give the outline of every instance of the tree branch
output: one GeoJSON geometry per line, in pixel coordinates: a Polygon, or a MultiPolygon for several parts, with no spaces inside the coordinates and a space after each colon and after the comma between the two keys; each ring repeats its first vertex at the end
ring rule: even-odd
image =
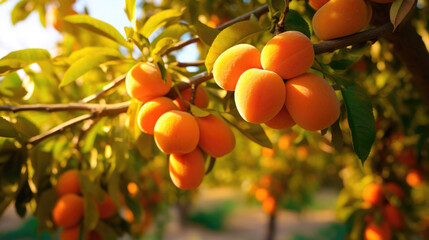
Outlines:
{"type": "Polygon", "coordinates": [[[112,109],[116,109],[126,107],[128,108],[129,102],[122,102],[124,103],[108,104],[90,104],[80,103],[58,104],[40,104],[18,105],[6,105],[0,106],[0,111],[7,111],[17,113],[15,112],[28,111],[37,111],[48,112],[71,111],[100,111],[100,109],[106,109],[108,112],[112,109]]]}
{"type": "Polygon", "coordinates": [[[174,65],[178,67],[183,67],[196,66],[200,66],[205,64],[205,61],[203,60],[196,60],[198,61],[190,62],[175,62],[174,65]]]}
{"type": "Polygon", "coordinates": [[[100,91],[95,93],[92,95],[86,97],[79,102],[83,103],[87,103],[97,99],[103,96],[110,90],[118,86],[125,81],[126,74],[123,75],[116,78],[111,82],[105,86],[100,91]]]}

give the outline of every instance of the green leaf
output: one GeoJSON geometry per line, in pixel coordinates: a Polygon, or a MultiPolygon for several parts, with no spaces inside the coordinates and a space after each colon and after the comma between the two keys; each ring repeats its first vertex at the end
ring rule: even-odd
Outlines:
{"type": "Polygon", "coordinates": [[[44,49],[23,49],[25,50],[20,50],[12,52],[0,59],[0,76],[9,73],[9,72],[18,70],[27,66],[33,63],[40,61],[49,60],[51,57],[48,51],[44,49]]]}
{"type": "Polygon", "coordinates": [[[70,65],[71,64],[84,57],[90,56],[93,55],[103,55],[116,57],[121,59],[123,56],[118,49],[106,47],[87,47],[76,51],[75,51],[68,57],[67,61],[70,65]]]}
{"type": "Polygon", "coordinates": [[[103,63],[113,60],[120,59],[117,57],[101,54],[95,54],[93,55],[89,55],[80,59],[71,65],[69,69],[65,72],[64,77],[60,83],[60,87],[66,86],[67,85],[71,83],[84,74],[103,63]]]}
{"type": "Polygon", "coordinates": [[[22,82],[20,77],[19,76],[16,72],[13,72],[8,74],[1,80],[0,85],[0,96],[4,95],[3,96],[15,98],[19,99],[25,96],[27,93],[26,89],[22,86],[22,82]]]}
{"type": "Polygon", "coordinates": [[[403,21],[408,14],[412,8],[415,2],[415,0],[395,0],[392,4],[390,10],[390,20],[393,25],[395,30],[399,24],[403,21]]]}
{"type": "Polygon", "coordinates": [[[303,18],[300,13],[296,11],[291,9],[286,16],[284,22],[285,30],[290,31],[292,30],[301,32],[310,38],[311,36],[311,32],[308,24],[303,18]]]}
{"type": "Polygon", "coordinates": [[[141,32],[144,36],[148,38],[154,31],[163,26],[168,22],[176,20],[180,20],[179,19],[183,13],[184,12],[176,9],[168,9],[155,14],[149,18],[143,26],[141,32]]]}
{"type": "Polygon", "coordinates": [[[205,175],[209,174],[213,169],[216,161],[216,158],[214,157],[210,157],[209,162],[210,160],[209,165],[205,173],[205,175]]]}
{"type": "Polygon", "coordinates": [[[84,205],[85,213],[83,219],[83,225],[85,232],[88,231],[95,229],[97,225],[99,219],[99,215],[97,205],[94,199],[91,197],[85,192],[84,193],[84,205]]]}
{"type": "Polygon", "coordinates": [[[210,113],[210,112],[200,108],[193,104],[190,104],[190,110],[193,116],[198,117],[205,117],[211,114],[210,113]]]}
{"type": "Polygon", "coordinates": [[[45,5],[42,3],[38,2],[36,8],[37,13],[38,11],[39,17],[40,22],[44,28],[45,26],[46,28],[46,12],[45,5]]]}
{"type": "Polygon", "coordinates": [[[163,55],[167,50],[177,42],[177,40],[173,38],[167,37],[166,38],[160,39],[157,43],[155,47],[152,52],[152,54],[159,56],[163,55]]]}
{"type": "Polygon", "coordinates": [[[79,178],[81,185],[82,191],[84,194],[95,198],[96,201],[102,202],[104,199],[106,195],[102,188],[89,180],[88,176],[87,176],[83,174],[79,174],[79,178]]]}
{"type": "Polygon", "coordinates": [[[220,31],[216,29],[210,27],[204,24],[199,21],[197,21],[194,26],[197,34],[202,41],[209,46],[211,46],[213,42],[219,33],[220,31]]]}
{"type": "Polygon", "coordinates": [[[136,142],[136,147],[140,155],[145,159],[150,160],[152,156],[153,142],[153,136],[148,134],[142,133],[141,133],[138,138],[136,142]]]}
{"type": "Polygon", "coordinates": [[[267,2],[269,9],[270,12],[272,16],[275,16],[280,17],[280,16],[284,11],[286,7],[286,3],[285,0],[268,0],[267,2]]]}
{"type": "Polygon", "coordinates": [[[19,135],[17,130],[15,129],[14,125],[2,117],[0,117],[0,135],[1,137],[18,138],[19,135]]]}
{"type": "Polygon", "coordinates": [[[126,47],[130,47],[129,43],[126,40],[119,32],[119,31],[109,24],[97,19],[91,17],[87,15],[71,15],[64,18],[64,20],[68,22],[76,25],[103,36],[108,38],[126,47]]]}
{"type": "Polygon", "coordinates": [[[375,122],[371,100],[370,99],[363,88],[355,82],[351,81],[345,82],[344,80],[345,85],[341,90],[345,103],[347,110],[348,122],[352,133],[353,145],[354,150],[357,155],[363,163],[367,158],[370,152],[375,139],[376,131],[375,122]]]}
{"type": "Polygon", "coordinates": [[[160,33],[151,43],[151,48],[154,48],[160,40],[169,37],[167,38],[171,38],[179,40],[184,33],[188,32],[188,26],[184,24],[179,24],[181,23],[177,24],[176,24],[169,26],[160,33]]]}
{"type": "Polygon", "coordinates": [[[136,19],[135,13],[136,5],[136,0],[126,0],[125,3],[125,11],[130,22],[134,24],[134,23],[136,19]]]}
{"type": "Polygon", "coordinates": [[[162,59],[160,57],[157,62],[156,61],[157,65],[157,66],[161,73],[162,81],[163,79],[164,84],[166,84],[167,80],[167,71],[164,65],[164,63],[162,59]]]}
{"type": "Polygon", "coordinates": [[[19,22],[26,19],[34,8],[34,3],[29,3],[29,1],[27,0],[22,0],[16,4],[11,13],[11,18],[13,26],[14,25],[19,22]]]}
{"type": "Polygon", "coordinates": [[[51,188],[47,190],[40,193],[39,194],[40,197],[38,197],[37,202],[37,207],[35,213],[35,215],[39,222],[38,227],[38,233],[41,233],[43,229],[44,231],[49,225],[49,223],[52,224],[52,222],[51,218],[53,209],[58,198],[56,192],[54,188],[51,188]]]}
{"type": "Polygon", "coordinates": [[[335,53],[331,60],[330,64],[329,62],[330,67],[331,67],[336,70],[345,70],[360,59],[361,59],[365,52],[367,48],[365,47],[357,47],[359,48],[354,48],[350,49],[344,48],[340,49],[337,53],[335,53]]]}
{"type": "Polygon", "coordinates": [[[257,22],[251,21],[241,21],[230,26],[220,32],[215,39],[212,44],[207,55],[205,62],[206,67],[208,72],[210,73],[213,67],[214,63],[220,54],[229,48],[235,45],[243,42],[254,34],[262,32],[263,30],[257,22]]]}

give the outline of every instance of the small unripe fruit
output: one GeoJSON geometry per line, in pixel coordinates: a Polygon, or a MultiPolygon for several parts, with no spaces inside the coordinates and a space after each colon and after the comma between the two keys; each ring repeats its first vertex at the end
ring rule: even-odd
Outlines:
{"type": "Polygon", "coordinates": [[[53,210],[52,214],[54,223],[58,226],[67,228],[75,225],[79,223],[83,217],[84,209],[84,202],[83,198],[78,196],[74,194],[66,194],[59,198],[53,210]]]}
{"type": "Polygon", "coordinates": [[[362,194],[363,198],[363,200],[370,203],[375,206],[381,204],[384,198],[383,190],[381,186],[379,184],[373,183],[371,183],[365,187],[362,194]]]}
{"type": "Polygon", "coordinates": [[[325,40],[347,36],[355,33],[359,31],[367,25],[369,16],[367,3],[363,0],[331,0],[322,6],[313,16],[312,23],[314,31],[320,39],[325,40]]]}
{"type": "Polygon", "coordinates": [[[333,88],[329,84],[328,82],[316,74],[308,73],[295,78],[288,80],[285,85],[286,87],[286,107],[293,120],[301,127],[307,130],[313,131],[325,129],[334,123],[340,117],[340,104],[333,88]]]}
{"type": "Polygon", "coordinates": [[[286,129],[291,127],[296,124],[290,115],[285,105],[284,105],[281,110],[274,118],[270,120],[265,123],[268,127],[275,129],[286,129]]]}
{"type": "Polygon", "coordinates": [[[199,140],[199,128],[196,119],[189,113],[181,111],[176,110],[172,110],[162,115],[158,120],[155,126],[154,131],[154,135],[155,141],[159,149],[165,153],[172,154],[172,153],[179,154],[183,154],[188,153],[192,151],[197,147],[199,140]]]}
{"type": "Polygon", "coordinates": [[[261,53],[261,62],[263,69],[272,71],[278,74],[282,79],[289,79],[301,75],[309,70],[313,63],[315,54],[312,43],[308,37],[302,33],[297,31],[287,31],[276,36],[269,41],[264,47],[261,53]]]}
{"type": "Polygon", "coordinates": [[[160,116],[169,111],[174,110],[178,110],[178,107],[174,104],[172,100],[166,97],[158,97],[147,102],[142,106],[137,117],[138,121],[137,122],[140,129],[144,132],[150,134],[154,134],[154,128],[156,123],[160,116]]]}
{"type": "Polygon", "coordinates": [[[216,115],[211,114],[205,117],[196,117],[200,132],[199,145],[204,152],[213,157],[221,157],[229,153],[234,149],[235,145],[235,137],[232,131],[228,125],[223,119],[216,115]]]}
{"type": "MultiPolygon", "coordinates": [[[[203,86],[199,85],[198,86],[195,93],[194,101],[194,105],[200,108],[207,108],[207,107],[209,103],[209,96],[206,90],[203,86]]],[[[192,93],[192,89],[190,88],[186,88],[188,89],[181,91],[181,96],[184,101],[183,101],[178,97],[173,101],[176,106],[182,111],[186,111],[189,106],[189,105],[186,101],[190,102],[192,93]]]]}
{"type": "Polygon", "coordinates": [[[198,148],[195,148],[192,152],[185,154],[171,154],[169,160],[169,171],[171,179],[175,186],[182,189],[186,190],[190,190],[195,189],[200,185],[205,175],[204,156],[198,148]]]}
{"type": "Polygon", "coordinates": [[[213,77],[217,84],[222,88],[229,91],[234,91],[237,83],[242,73],[249,69],[254,68],[262,68],[260,61],[261,54],[258,49],[251,45],[247,44],[238,44],[228,49],[221,54],[217,59],[214,64],[213,69],[213,77]]]}
{"type": "Polygon", "coordinates": [[[68,170],[62,174],[61,175],[58,180],[57,184],[55,187],[56,192],[58,196],[62,196],[69,193],[80,194],[81,190],[80,186],[79,171],[75,169],[70,169],[72,170],[68,170]]]}
{"type": "Polygon", "coordinates": [[[280,111],[284,104],[285,97],[286,93],[283,80],[280,76],[273,72],[265,70],[255,69],[249,69],[242,74],[236,86],[235,101],[238,111],[243,119],[249,122],[258,124],[266,122],[275,117],[280,111]]]}
{"type": "Polygon", "coordinates": [[[151,63],[138,63],[130,69],[126,77],[126,87],[128,94],[132,97],[137,99],[142,102],[145,102],[149,100],[166,94],[170,90],[171,84],[171,79],[168,74],[164,84],[161,73],[157,66],[151,63]]]}

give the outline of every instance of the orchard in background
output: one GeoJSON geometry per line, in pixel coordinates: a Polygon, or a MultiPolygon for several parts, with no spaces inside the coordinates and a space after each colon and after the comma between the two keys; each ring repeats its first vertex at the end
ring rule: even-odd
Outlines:
{"type": "Polygon", "coordinates": [[[38,219],[38,231],[60,232],[60,239],[115,239],[127,233],[137,238],[144,236],[150,226],[157,226],[161,238],[168,207],[175,204],[184,207],[192,201],[199,186],[211,187],[225,185],[238,186],[258,202],[269,217],[266,239],[275,239],[276,213],[282,208],[304,209],[317,190],[328,185],[343,188],[337,199],[337,218],[345,225],[336,235],[337,239],[424,239],[429,237],[429,188],[427,181],[429,170],[429,52],[429,6],[426,1],[406,0],[331,0],[211,1],[199,0],[146,2],[124,1],[124,9],[129,20],[124,36],[114,27],[83,12],[76,13],[73,0],[21,0],[13,9],[11,17],[14,24],[26,19],[31,12],[38,12],[42,26],[53,27],[63,35],[54,56],[44,49],[24,49],[10,53],[0,59],[0,214],[13,203],[19,216],[33,215],[38,219]],[[179,51],[199,55],[199,60],[192,62],[177,61],[179,51]]]}

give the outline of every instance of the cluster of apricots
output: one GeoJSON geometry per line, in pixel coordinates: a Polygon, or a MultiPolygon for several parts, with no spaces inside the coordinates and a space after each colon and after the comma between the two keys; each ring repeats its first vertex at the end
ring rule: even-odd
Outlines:
{"type": "MultiPolygon", "coordinates": [[[[81,195],[81,189],[79,173],[77,170],[73,169],[65,172],[59,177],[58,182],[55,188],[57,194],[59,198],[54,207],[52,214],[53,221],[55,225],[63,228],[59,238],[61,240],[78,240],[81,229],[81,225],[85,210],[83,197],[81,195]]],[[[117,207],[110,196],[107,194],[103,202],[97,202],[97,207],[99,219],[106,219],[111,217],[117,212],[117,207]]],[[[93,230],[85,234],[85,239],[97,240],[102,238],[97,231],[93,230]]]]}
{"type": "Polygon", "coordinates": [[[375,183],[371,183],[364,188],[362,195],[364,202],[371,207],[381,209],[383,218],[380,224],[378,224],[373,220],[371,216],[366,219],[368,223],[365,230],[365,240],[390,240],[392,235],[392,227],[396,229],[401,230],[405,225],[403,216],[401,212],[398,207],[391,204],[386,200],[393,197],[401,201],[404,199],[405,195],[401,187],[394,183],[389,182],[382,185],[375,183]]]}
{"type": "MultiPolygon", "coordinates": [[[[171,179],[176,186],[182,189],[189,190],[197,188],[201,183],[205,174],[204,155],[202,151],[213,157],[221,157],[231,152],[235,146],[235,137],[228,125],[221,117],[213,114],[203,117],[195,117],[190,113],[186,111],[192,98],[192,90],[188,89],[181,92],[180,96],[175,101],[163,96],[169,92],[171,87],[171,79],[168,75],[164,83],[159,68],[151,63],[137,63],[128,73],[126,77],[126,87],[129,95],[134,98],[144,103],[141,108],[137,118],[138,126],[144,133],[153,134],[156,144],[161,151],[170,155],[169,160],[169,170],[171,179]]],[[[197,107],[204,108],[208,106],[209,100],[207,92],[202,86],[198,86],[195,91],[194,103],[197,107]]]]}
{"type": "Polygon", "coordinates": [[[244,120],[257,124],[265,123],[269,127],[276,129],[287,129],[296,124],[307,130],[314,131],[327,128],[338,119],[340,112],[340,105],[334,90],[322,77],[312,73],[307,73],[313,63],[315,54],[312,43],[308,37],[297,31],[287,31],[272,38],[264,47],[261,52],[250,44],[239,44],[228,49],[219,56],[215,62],[213,69],[213,77],[217,84],[222,88],[229,91],[235,91],[235,101],[238,111],[244,120]]]}
{"type": "MultiPolygon", "coordinates": [[[[372,17],[372,8],[369,0],[309,0],[309,4],[316,12],[312,19],[312,23],[315,34],[322,40],[327,40],[351,35],[359,31],[364,28],[369,24],[372,17]]],[[[393,0],[370,0],[373,2],[386,4],[393,2],[393,0]]]]}
{"type": "Polygon", "coordinates": [[[277,181],[270,175],[265,175],[260,178],[258,183],[253,184],[250,190],[251,192],[260,203],[262,203],[262,207],[263,211],[270,215],[272,215],[276,212],[277,204],[276,196],[282,192],[283,187],[281,182],[277,181]]]}

